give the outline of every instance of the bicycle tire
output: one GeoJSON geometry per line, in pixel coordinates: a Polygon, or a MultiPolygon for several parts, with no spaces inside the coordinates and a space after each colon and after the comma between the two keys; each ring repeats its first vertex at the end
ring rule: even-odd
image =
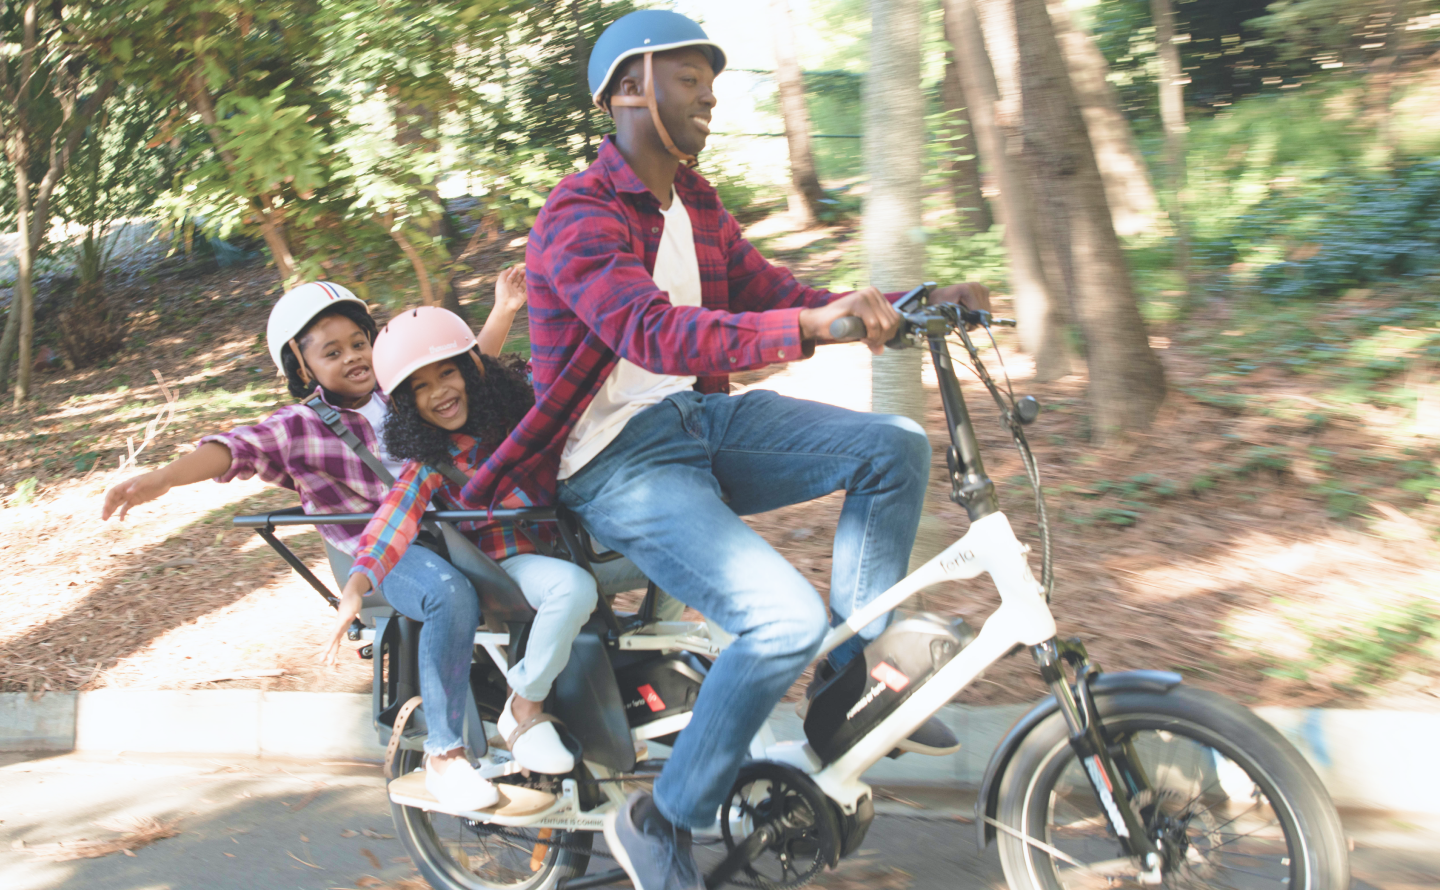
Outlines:
{"type": "MultiPolygon", "coordinates": [[[[1146,773],[1157,778],[1145,800],[1147,825],[1179,825],[1185,857],[1168,872],[1164,886],[1284,888],[1288,890],[1347,890],[1350,883],[1347,846],[1334,804],[1313,769],[1275,729],[1243,707],[1216,694],[1182,685],[1163,693],[1133,691],[1098,697],[1096,704],[1112,746],[1128,741],[1142,763],[1167,746],[1172,758],[1146,773]]],[[[1071,749],[1063,716],[1057,712],[1042,722],[1024,739],[1001,783],[999,821],[1090,865],[1117,862],[1123,854],[1071,749]]],[[[1003,830],[998,838],[1002,864],[1011,890],[1063,890],[1093,884],[1096,877],[1003,830]]],[[[1137,882],[1105,880],[1109,886],[1142,886],[1137,882]]]]}
{"type": "MultiPolygon", "coordinates": [[[[434,890],[553,890],[561,880],[583,875],[588,868],[593,832],[554,832],[552,845],[546,844],[537,869],[530,869],[537,843],[521,844],[508,835],[485,833],[483,828],[477,831],[455,817],[392,803],[392,815],[397,832],[413,862],[434,890]],[[483,862],[477,868],[467,848],[498,862],[497,850],[503,851],[508,864],[486,869],[483,862]]],[[[397,754],[397,776],[420,767],[422,752],[403,750],[397,754]]]]}

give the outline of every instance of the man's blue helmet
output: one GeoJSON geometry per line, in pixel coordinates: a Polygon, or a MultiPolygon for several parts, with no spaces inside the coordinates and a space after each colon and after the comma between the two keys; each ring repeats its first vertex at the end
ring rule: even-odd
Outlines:
{"type": "Polygon", "coordinates": [[[700,47],[708,53],[715,75],[724,69],[726,59],[723,50],[709,38],[698,24],[681,14],[666,10],[640,10],[625,15],[608,26],[593,46],[588,65],[588,82],[594,103],[601,108],[602,94],[617,68],[626,60],[637,55],[692,46],[700,47]]]}

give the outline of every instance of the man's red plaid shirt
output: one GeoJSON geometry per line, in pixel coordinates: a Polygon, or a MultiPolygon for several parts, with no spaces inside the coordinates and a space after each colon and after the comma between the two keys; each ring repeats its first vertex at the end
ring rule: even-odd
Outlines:
{"type": "Polygon", "coordinates": [[[696,375],[698,392],[728,392],[728,374],[809,356],[814,343],[802,341],[798,318],[801,308],[824,306],[840,295],[801,285],[790,272],[767,262],[743,236],[735,219],[724,209],[714,188],[694,171],[681,167],[674,185],[691,218],[702,287],[701,307],[673,306],[651,278],[664,223],[659,204],[607,136],[591,167],[562,181],[550,195],[531,232],[526,253],[529,326],[537,404],[473,477],[463,492],[465,506],[475,509],[494,507],[496,491],[508,493],[516,488],[553,497],[560,454],[569,433],[621,357],[655,374],[696,375]]]}

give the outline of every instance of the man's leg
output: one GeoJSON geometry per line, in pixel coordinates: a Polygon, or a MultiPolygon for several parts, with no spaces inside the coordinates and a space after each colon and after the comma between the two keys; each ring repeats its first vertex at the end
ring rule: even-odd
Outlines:
{"type": "MultiPolygon", "coordinates": [[[[737,397],[706,397],[707,440],[718,442],[713,458],[715,475],[730,498],[730,508],[743,515],[763,512],[842,490],[847,493],[834,537],[830,605],[836,625],[905,577],[923,504],[931,457],[929,440],[918,424],[899,416],[857,412],[759,390],[737,397]]],[[[881,618],[830,655],[833,666],[843,665],[884,629],[887,620],[881,618]]]]}
{"type": "Polygon", "coordinates": [[[753,737],[781,696],[815,654],[826,627],[824,607],[811,585],[725,504],[710,466],[710,447],[701,435],[700,397],[685,393],[637,414],[613,443],[578,474],[560,485],[561,502],[575,510],[600,541],[625,553],[660,586],[713,620],[737,638],[717,659],[701,689],[689,726],[683,731],[655,789],[656,806],[669,821],[686,830],[711,825],[753,737]]]}

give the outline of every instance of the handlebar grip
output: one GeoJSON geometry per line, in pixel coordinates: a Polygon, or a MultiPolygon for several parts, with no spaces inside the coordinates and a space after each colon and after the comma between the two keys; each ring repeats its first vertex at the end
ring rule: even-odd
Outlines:
{"type": "Polygon", "coordinates": [[[859,340],[864,338],[867,332],[863,320],[855,316],[846,316],[833,321],[829,327],[829,335],[832,340],[838,342],[846,342],[859,340]]]}

